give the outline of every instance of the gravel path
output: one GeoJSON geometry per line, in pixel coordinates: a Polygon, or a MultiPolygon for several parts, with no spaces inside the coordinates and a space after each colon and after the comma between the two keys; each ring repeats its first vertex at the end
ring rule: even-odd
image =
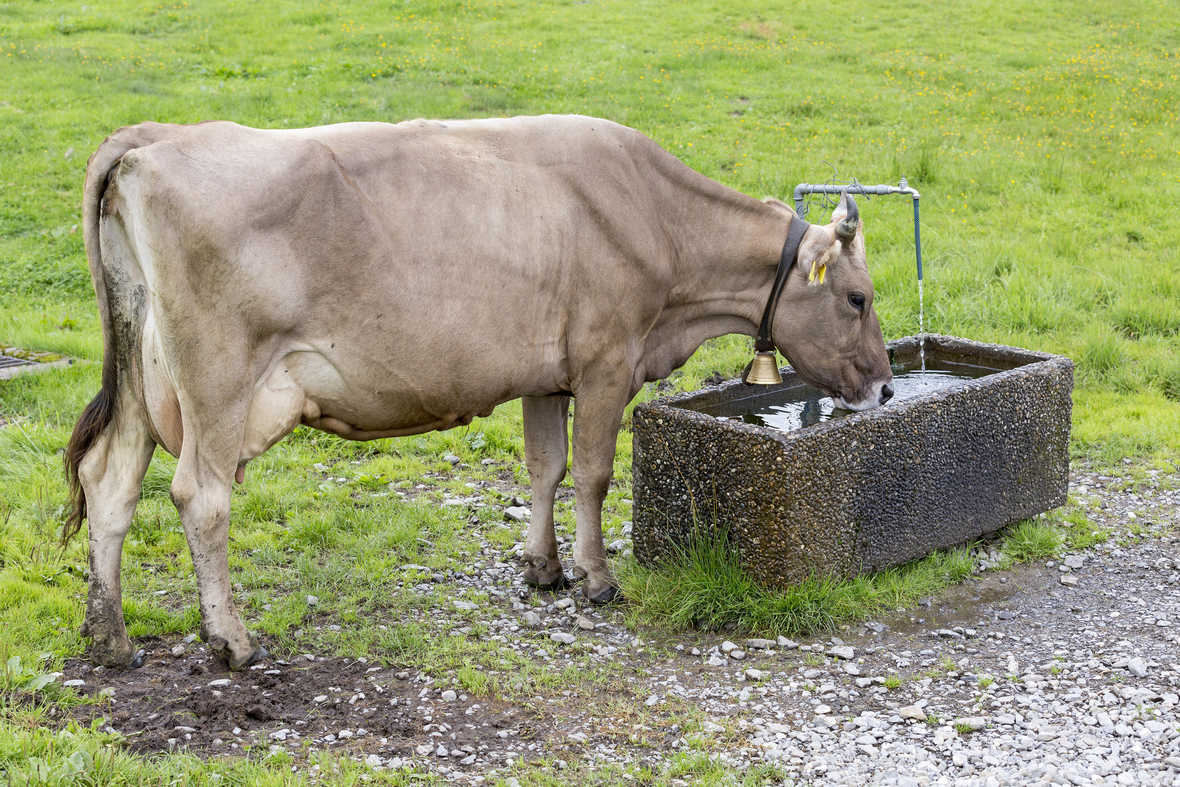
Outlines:
{"type": "MultiPolygon", "coordinates": [[[[285,752],[300,769],[322,748],[349,754],[375,767],[432,770],[457,783],[490,783],[517,773],[520,763],[547,759],[557,768],[610,764],[663,769],[684,752],[706,752],[737,769],[773,763],[789,782],[812,785],[1180,784],[1180,557],[1177,552],[1180,499],[1175,477],[1149,472],[1138,485],[1075,468],[1071,493],[1087,503],[1090,519],[1112,531],[1107,543],[1051,561],[995,571],[997,543],[980,547],[976,577],[910,609],[799,643],[699,634],[646,643],[622,625],[622,610],[590,608],[577,594],[559,593],[539,607],[522,598],[519,571],[510,554],[487,549],[471,570],[436,576],[419,586],[423,593],[444,593],[459,614],[474,614],[491,629],[490,638],[557,671],[581,661],[623,666],[628,679],[587,703],[561,688],[531,691],[521,704],[468,697],[449,678],[313,656],[259,665],[257,674],[223,675],[198,643],[152,640],[145,670],[97,674],[81,661],[70,662],[63,677],[83,692],[111,697],[108,705],[79,707],[74,715],[101,715],[142,751],[181,748],[200,755],[229,754],[256,747],[285,752]],[[487,592],[481,605],[464,599],[487,592]]],[[[474,635],[459,621],[451,636],[474,635]]]]}
{"type": "MultiPolygon", "coordinates": [[[[1153,485],[1138,492],[1115,491],[1110,478],[1083,472],[1074,475],[1074,491],[1093,504],[1092,518],[1113,530],[1113,538],[1096,549],[1066,556],[1061,566],[1052,561],[1002,572],[990,571],[924,605],[856,631],[853,636],[813,644],[843,663],[780,668],[736,696],[748,739],[736,755],[780,762],[789,774],[808,784],[959,785],[1060,784],[1180,784],[1180,696],[1180,595],[1175,529],[1180,493],[1153,485]],[[888,689],[890,673],[906,676],[900,684],[888,689]]],[[[714,714],[725,713],[725,699],[701,697],[714,714]]],[[[730,666],[734,689],[742,668],[730,666]]]]}

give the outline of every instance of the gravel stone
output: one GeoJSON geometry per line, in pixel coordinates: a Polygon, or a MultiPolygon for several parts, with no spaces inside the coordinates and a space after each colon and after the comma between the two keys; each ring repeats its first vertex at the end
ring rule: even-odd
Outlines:
{"type": "Polygon", "coordinates": [[[531,515],[531,510],[523,506],[510,506],[505,509],[504,514],[504,519],[508,521],[525,522],[531,515]]]}

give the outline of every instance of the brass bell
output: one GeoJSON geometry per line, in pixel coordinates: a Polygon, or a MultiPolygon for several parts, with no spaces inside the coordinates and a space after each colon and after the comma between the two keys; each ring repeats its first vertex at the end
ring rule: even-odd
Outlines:
{"type": "Polygon", "coordinates": [[[771,352],[757,352],[744,378],[744,383],[757,385],[770,385],[782,383],[782,379],[777,365],[775,353],[771,352]]]}

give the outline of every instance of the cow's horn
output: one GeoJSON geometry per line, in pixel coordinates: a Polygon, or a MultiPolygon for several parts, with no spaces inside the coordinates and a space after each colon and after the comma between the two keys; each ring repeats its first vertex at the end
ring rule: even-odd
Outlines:
{"type": "Polygon", "coordinates": [[[842,195],[841,203],[846,203],[847,212],[845,216],[841,221],[837,223],[835,230],[838,237],[844,240],[849,240],[855,237],[859,224],[859,213],[858,208],[852,196],[845,191],[842,195]]]}

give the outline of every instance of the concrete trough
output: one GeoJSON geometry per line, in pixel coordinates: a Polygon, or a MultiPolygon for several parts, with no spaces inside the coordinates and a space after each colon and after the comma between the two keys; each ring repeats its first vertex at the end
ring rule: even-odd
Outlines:
{"type": "MultiPolygon", "coordinates": [[[[695,536],[723,527],[748,572],[764,586],[786,588],[812,576],[849,576],[897,565],[960,543],[1062,505],[1067,497],[1073,363],[1066,357],[936,335],[925,336],[926,361],[987,367],[996,371],[937,391],[788,432],[705,414],[746,399],[782,396],[785,389],[804,385],[788,367],[779,386],[746,386],[738,380],[637,406],[633,416],[633,536],[635,557],[649,567],[695,536]]],[[[919,360],[919,338],[910,337],[889,343],[892,362],[913,367],[919,360]]]]}

